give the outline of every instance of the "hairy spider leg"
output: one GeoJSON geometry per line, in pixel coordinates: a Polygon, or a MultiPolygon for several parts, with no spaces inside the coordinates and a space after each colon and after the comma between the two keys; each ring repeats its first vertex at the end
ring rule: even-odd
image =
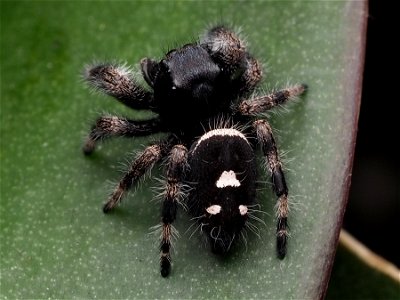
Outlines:
{"type": "Polygon", "coordinates": [[[146,171],[150,170],[155,163],[159,161],[165,156],[166,148],[166,144],[162,143],[154,144],[147,147],[145,149],[133,162],[127,172],[120,181],[109,198],[107,202],[103,205],[103,212],[106,213],[113,209],[121,200],[126,191],[130,189],[132,185],[136,183],[140,177],[144,175],[146,171]]]}
{"type": "Polygon", "coordinates": [[[217,26],[208,31],[203,37],[200,44],[207,49],[210,54],[225,72],[231,75],[232,79],[232,87],[235,95],[239,96],[247,95],[253,91],[262,78],[262,73],[261,64],[247,52],[245,42],[234,32],[222,26],[217,26]]]}
{"type": "Polygon", "coordinates": [[[201,38],[200,44],[207,49],[213,59],[224,67],[224,71],[231,75],[234,75],[237,69],[242,68],[243,59],[246,55],[246,47],[244,42],[232,31],[228,29],[223,26],[217,26],[206,32],[206,34],[201,38]]]}
{"type": "Polygon", "coordinates": [[[286,254],[288,231],[288,226],[287,221],[289,209],[288,204],[288,190],[284,174],[282,170],[282,165],[278,155],[278,152],[271,128],[267,121],[263,120],[258,120],[253,123],[256,132],[257,138],[261,146],[265,158],[266,166],[272,178],[273,190],[278,198],[276,207],[277,211],[277,228],[276,232],[277,238],[277,250],[278,258],[283,259],[286,254]]]}
{"type": "Polygon", "coordinates": [[[237,95],[238,94],[239,98],[249,94],[254,91],[259,82],[261,81],[263,74],[260,62],[254,58],[248,53],[246,51],[245,64],[245,68],[243,73],[237,78],[233,79],[233,86],[236,90],[237,95]]]}
{"type": "Polygon", "coordinates": [[[168,158],[167,171],[167,180],[165,194],[162,209],[162,233],[160,247],[160,262],[161,274],[164,278],[169,275],[171,267],[171,257],[170,253],[171,243],[171,238],[173,234],[173,230],[172,224],[176,218],[178,203],[178,198],[181,192],[181,186],[187,164],[188,151],[186,147],[180,144],[173,146],[168,158]]]}
{"type": "Polygon", "coordinates": [[[91,131],[85,141],[83,148],[83,152],[87,155],[91,154],[95,149],[97,143],[107,138],[119,136],[126,137],[147,136],[159,132],[161,129],[160,122],[159,118],[155,118],[147,120],[139,121],[131,120],[114,116],[100,116],[97,120],[91,131]]]}
{"type": "Polygon", "coordinates": [[[306,91],[307,87],[305,84],[298,84],[275,92],[271,94],[250,99],[243,100],[239,105],[239,112],[244,115],[255,115],[271,109],[276,106],[285,104],[289,100],[294,97],[299,95],[306,91]]]}
{"type": "Polygon", "coordinates": [[[142,87],[136,82],[130,69],[124,65],[107,63],[93,66],[88,66],[85,70],[84,79],[95,88],[115,98],[120,102],[129,107],[135,109],[153,109],[153,94],[142,87]]]}

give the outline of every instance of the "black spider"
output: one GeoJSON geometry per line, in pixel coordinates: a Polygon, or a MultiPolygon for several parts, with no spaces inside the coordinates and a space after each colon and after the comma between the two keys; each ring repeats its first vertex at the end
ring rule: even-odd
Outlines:
{"type": "Polygon", "coordinates": [[[202,231],[206,234],[215,253],[226,253],[246,225],[255,202],[256,169],[253,143],[247,137],[254,137],[261,145],[267,168],[272,178],[273,188],[277,196],[277,252],[280,259],[285,256],[287,240],[288,191],[271,128],[265,119],[253,120],[255,116],[281,104],[305,91],[306,85],[295,85],[270,94],[247,99],[262,78],[260,63],[247,52],[244,42],[232,31],[220,25],[211,29],[197,42],[169,51],[160,62],[145,57],[141,62],[142,75],[153,92],[146,90],[137,83],[128,68],[115,64],[103,64],[87,67],[85,77],[89,83],[133,109],[146,109],[157,113],[157,117],[142,121],[131,120],[114,116],[103,116],[98,119],[90,133],[83,148],[85,154],[93,153],[96,143],[106,138],[117,136],[132,137],[149,135],[159,132],[169,132],[168,137],[147,147],[133,162],[103,207],[105,214],[113,209],[121,200],[123,196],[155,163],[167,157],[167,176],[161,215],[161,275],[165,277],[170,273],[171,263],[170,251],[173,232],[172,224],[176,218],[178,202],[185,201],[190,214],[197,219],[202,231]],[[233,126],[217,126],[204,134],[204,129],[224,118],[228,118],[233,126]],[[182,200],[184,183],[191,188],[182,200]]]}

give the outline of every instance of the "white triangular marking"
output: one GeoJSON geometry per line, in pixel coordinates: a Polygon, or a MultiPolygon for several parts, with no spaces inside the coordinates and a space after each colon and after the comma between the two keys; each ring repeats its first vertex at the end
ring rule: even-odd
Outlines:
{"type": "Polygon", "coordinates": [[[239,181],[236,177],[236,175],[234,171],[230,170],[231,171],[223,171],[219,179],[217,180],[216,185],[219,188],[224,188],[229,186],[234,187],[238,187],[240,186],[240,182],[239,181]]]}

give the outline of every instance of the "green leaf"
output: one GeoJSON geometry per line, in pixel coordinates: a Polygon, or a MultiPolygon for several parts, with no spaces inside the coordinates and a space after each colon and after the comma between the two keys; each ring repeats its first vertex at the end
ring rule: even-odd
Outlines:
{"type": "Polygon", "coordinates": [[[52,1],[1,1],[1,207],[1,297],[6,298],[225,298],[315,299],[323,297],[330,272],[346,200],[358,117],[365,31],[366,2],[350,1],[207,1],[199,2],[169,1],[102,2],[52,1]],[[132,156],[128,153],[141,150],[152,138],[116,139],[104,144],[91,158],[83,157],[80,146],[84,137],[98,113],[105,112],[143,119],[148,113],[130,111],[105,96],[89,93],[79,78],[84,65],[95,60],[117,60],[136,64],[143,56],[159,58],[169,49],[195,39],[208,25],[222,22],[242,28],[252,52],[268,66],[267,77],[262,84],[263,90],[284,86],[288,81],[306,83],[311,87],[306,96],[289,106],[289,111],[270,115],[269,119],[278,134],[279,149],[288,150],[287,174],[292,204],[290,219],[291,234],[287,256],[282,262],[276,258],[275,243],[274,196],[268,183],[257,195],[261,206],[270,215],[261,215],[267,226],[260,225],[260,239],[250,233],[246,247],[241,243],[226,260],[212,255],[199,236],[184,232],[191,223],[188,216],[181,210],[176,225],[182,235],[174,245],[172,276],[164,280],[159,274],[158,237],[150,234],[149,228],[159,223],[160,204],[152,200],[154,195],[151,188],[159,183],[153,178],[163,176],[158,169],[110,215],[101,213],[101,205],[107,198],[110,180],[116,182],[121,176],[120,165],[132,156]]]}

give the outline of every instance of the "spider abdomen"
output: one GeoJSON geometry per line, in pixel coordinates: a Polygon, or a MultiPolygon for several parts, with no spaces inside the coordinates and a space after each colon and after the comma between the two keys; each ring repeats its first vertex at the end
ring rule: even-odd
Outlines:
{"type": "Polygon", "coordinates": [[[255,201],[255,195],[256,169],[254,152],[246,137],[238,130],[230,128],[212,130],[203,135],[193,145],[188,156],[190,168],[189,181],[192,182],[193,188],[188,197],[189,211],[202,225],[202,230],[207,236],[214,253],[227,253],[247,221],[247,207],[253,205],[255,201]]]}

